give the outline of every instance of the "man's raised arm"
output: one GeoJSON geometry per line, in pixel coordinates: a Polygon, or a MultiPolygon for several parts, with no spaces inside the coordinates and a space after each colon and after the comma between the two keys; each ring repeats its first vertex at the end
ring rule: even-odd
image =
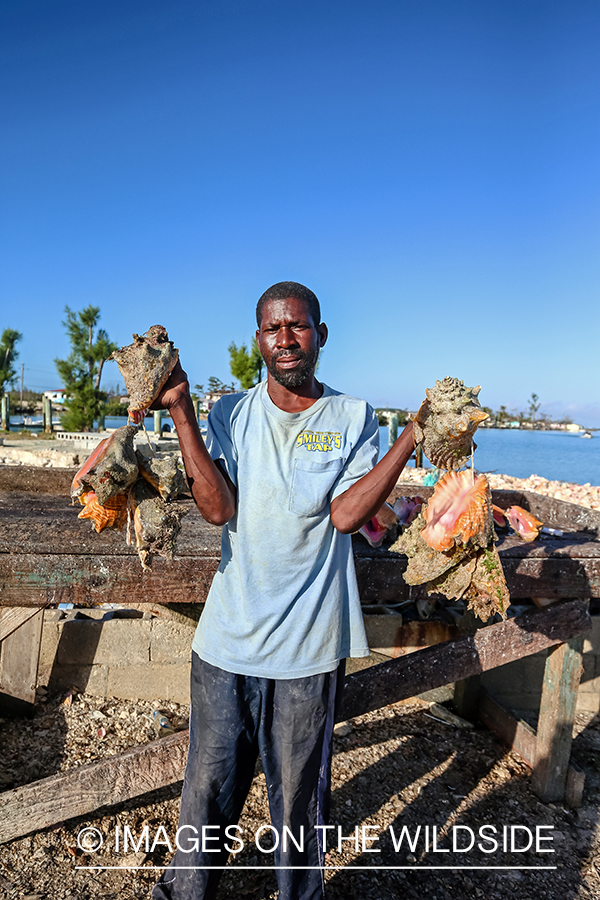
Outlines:
{"type": "Polygon", "coordinates": [[[357,481],[346,491],[331,502],[331,520],[335,528],[342,533],[351,533],[356,531],[377,513],[397,482],[414,449],[413,423],[409,422],[387,454],[375,465],[373,469],[357,481]]]}
{"type": "Polygon", "coordinates": [[[213,525],[223,525],[234,516],[236,505],[236,489],[227,474],[211,459],[201,435],[190,394],[187,376],[178,361],[175,367],[157,400],[152,404],[151,408],[169,410],[176,429],[188,479],[193,498],[205,520],[213,525]]]}

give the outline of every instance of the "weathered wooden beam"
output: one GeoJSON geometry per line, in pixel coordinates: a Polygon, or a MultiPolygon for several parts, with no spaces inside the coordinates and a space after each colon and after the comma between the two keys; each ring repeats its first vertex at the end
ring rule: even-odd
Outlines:
{"type": "Polygon", "coordinates": [[[0,661],[0,710],[31,712],[35,699],[38,667],[43,623],[43,610],[38,610],[7,637],[3,640],[0,661]]]}
{"type": "Polygon", "coordinates": [[[29,833],[91,812],[103,806],[107,806],[139,796],[183,779],[189,740],[188,732],[184,731],[128,750],[111,758],[99,760],[0,794],[3,814],[0,818],[0,844],[29,833]]]}
{"type": "Polygon", "coordinates": [[[530,767],[534,766],[536,750],[536,732],[528,723],[513,716],[511,712],[489,694],[486,690],[482,688],[478,710],[478,716],[481,722],[506,745],[519,754],[530,767]]]}
{"type": "Polygon", "coordinates": [[[0,554],[0,606],[55,606],[62,602],[93,606],[108,602],[121,604],[149,602],[153,603],[204,602],[220,560],[213,556],[183,556],[171,561],[155,558],[151,573],[143,573],[137,554],[106,554],[90,555],[54,554],[0,554]]]}
{"type": "MultiPolygon", "coordinates": [[[[492,697],[483,688],[478,713],[481,722],[505,744],[511,749],[519,754],[526,764],[531,768],[535,766],[537,737],[535,730],[527,723],[517,718],[507,709],[492,697]]],[[[581,807],[585,782],[585,773],[572,762],[568,762],[564,799],[567,806],[574,808],[581,807]]]]}
{"type": "Polygon", "coordinates": [[[551,647],[589,630],[591,622],[585,601],[575,600],[480,629],[475,634],[433,646],[362,671],[347,678],[340,718],[344,720],[407,698],[442,685],[474,675],[551,647]]]}
{"type": "Polygon", "coordinates": [[[536,754],[532,780],[532,787],[537,796],[546,802],[564,799],[571,746],[578,687],[581,674],[582,637],[574,637],[551,651],[546,661],[537,732],[536,754]]]}
{"type": "Polygon", "coordinates": [[[23,608],[15,607],[9,607],[4,609],[0,609],[0,642],[4,640],[8,637],[22,625],[34,616],[38,614],[39,609],[36,607],[27,607],[23,608]]]}

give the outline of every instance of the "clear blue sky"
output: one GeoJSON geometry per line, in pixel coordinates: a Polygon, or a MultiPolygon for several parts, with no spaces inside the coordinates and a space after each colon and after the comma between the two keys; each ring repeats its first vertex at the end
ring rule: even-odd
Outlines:
{"type": "MultiPolygon", "coordinates": [[[[481,385],[484,405],[525,408],[532,390],[542,398],[542,410],[600,427],[598,363],[600,256],[600,4],[595,0],[317,0],[3,0],[0,10],[0,182],[0,325],[24,332],[20,353],[28,386],[40,389],[59,385],[52,360],[69,352],[62,322],[64,306],[100,305],[103,325],[119,344],[158,322],[169,328],[193,384],[214,375],[229,381],[227,344],[251,339],[255,301],[267,286],[279,280],[300,280],[317,292],[330,333],[319,376],[333,386],[381,405],[418,406],[426,386],[448,374],[481,385]]],[[[105,367],[104,387],[118,382],[116,365],[105,367]]]]}

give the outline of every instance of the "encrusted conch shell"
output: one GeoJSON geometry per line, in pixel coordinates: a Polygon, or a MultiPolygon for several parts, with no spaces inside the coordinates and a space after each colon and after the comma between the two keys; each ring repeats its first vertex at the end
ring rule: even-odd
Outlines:
{"type": "Polygon", "coordinates": [[[118,531],[122,530],[127,520],[127,498],[125,494],[119,494],[106,500],[104,505],[100,505],[95,492],[89,491],[79,496],[79,500],[84,506],[77,518],[91,520],[96,532],[100,533],[104,528],[108,527],[118,531]]]}
{"type": "Polygon", "coordinates": [[[423,511],[426,526],[421,533],[425,541],[434,549],[442,551],[450,549],[456,544],[487,547],[493,532],[492,501],[488,482],[483,474],[475,479],[471,471],[462,472],[449,472],[437,483],[434,493],[423,511]]]}
{"type": "Polygon", "coordinates": [[[447,376],[441,381],[436,381],[434,388],[426,389],[426,397],[418,411],[413,417],[415,441],[422,444],[424,453],[436,467],[448,470],[459,469],[466,461],[475,446],[472,439],[477,428],[489,415],[482,410],[477,398],[481,387],[467,388],[461,380],[447,376]]]}
{"type": "Polygon", "coordinates": [[[109,358],[116,360],[128,392],[130,413],[147,409],[157,397],[168,379],[178,359],[178,351],[169,339],[166,329],[160,325],[154,325],[142,336],[133,333],[133,343],[114,352],[109,358]]]}
{"type": "MultiPolygon", "coordinates": [[[[180,520],[189,511],[180,504],[165,502],[149,483],[140,478],[129,491],[128,512],[133,521],[136,548],[145,571],[150,570],[154,555],[159,555],[169,560],[173,558],[176,540],[181,528],[180,520]]],[[[128,543],[132,543],[128,524],[128,543]]]]}
{"type": "Polygon", "coordinates": [[[138,477],[139,471],[134,446],[134,437],[138,430],[136,426],[126,425],[118,429],[107,439],[102,440],[72,480],[71,499],[77,498],[82,494],[89,491],[94,491],[99,504],[104,506],[109,498],[126,491],[138,477]]]}
{"type": "Polygon", "coordinates": [[[408,566],[403,579],[409,584],[425,584],[428,593],[441,593],[449,599],[465,599],[472,611],[484,621],[497,612],[505,619],[510,600],[499,557],[493,542],[495,537],[493,523],[491,492],[485,475],[475,479],[470,471],[460,473],[450,472],[441,479],[427,505],[408,529],[390,549],[408,555],[408,566]]]}
{"type": "Polygon", "coordinates": [[[179,466],[177,458],[173,455],[163,454],[158,453],[148,458],[138,450],[137,457],[140,473],[148,482],[159,493],[163,500],[175,499],[183,494],[188,493],[188,487],[184,471],[179,466]]]}

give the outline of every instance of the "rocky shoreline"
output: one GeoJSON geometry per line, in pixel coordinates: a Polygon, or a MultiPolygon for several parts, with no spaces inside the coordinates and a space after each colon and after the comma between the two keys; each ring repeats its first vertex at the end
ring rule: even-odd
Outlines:
{"type": "MultiPolygon", "coordinates": [[[[600,486],[594,486],[588,483],[583,485],[562,481],[550,480],[534,474],[524,479],[493,473],[483,473],[487,477],[492,489],[530,491],[560,500],[573,503],[584,507],[600,511],[600,486]]],[[[402,474],[401,482],[417,484],[423,484],[426,474],[431,473],[431,469],[407,467],[402,474]]]]}

